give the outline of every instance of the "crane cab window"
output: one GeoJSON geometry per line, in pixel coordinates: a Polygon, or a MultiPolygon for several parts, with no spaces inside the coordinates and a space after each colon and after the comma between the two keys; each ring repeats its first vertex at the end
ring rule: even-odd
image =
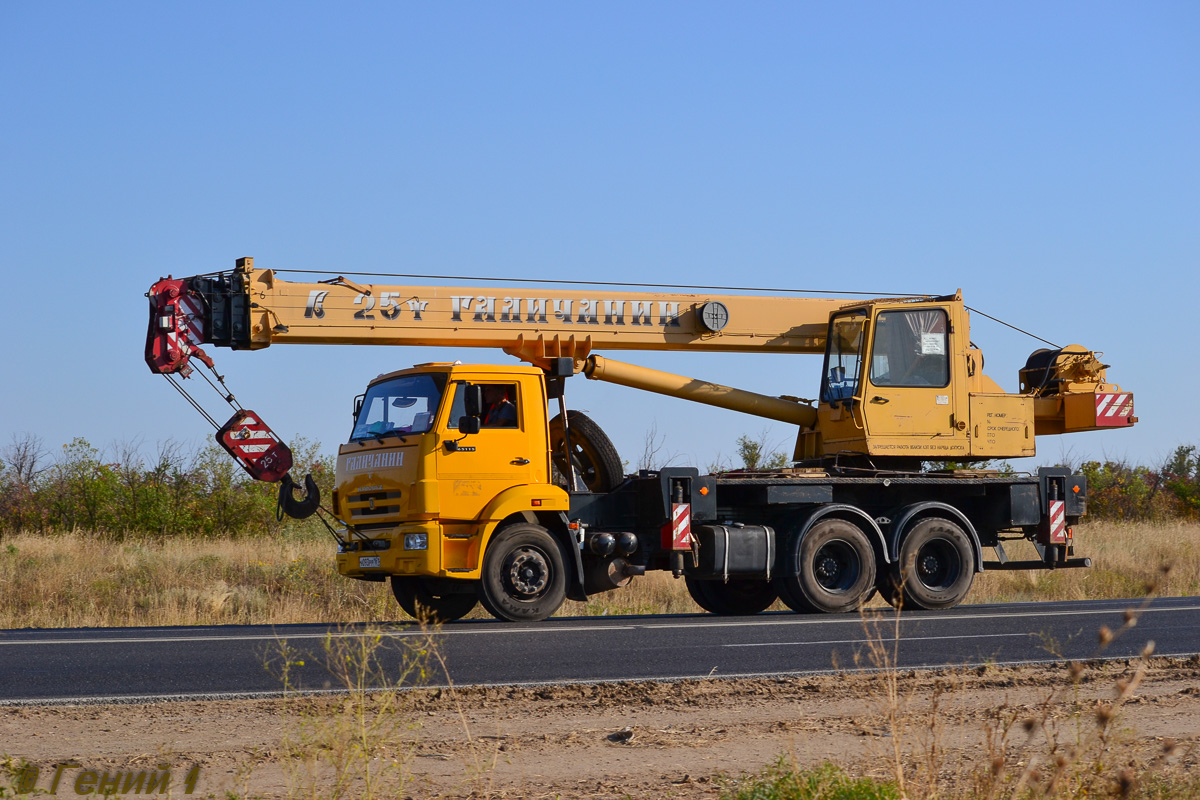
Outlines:
{"type": "MultiPolygon", "coordinates": [[[[480,420],[482,428],[519,428],[519,423],[517,385],[513,383],[503,383],[497,384],[481,383],[484,403],[480,420]]],[[[448,427],[457,429],[460,418],[465,415],[464,393],[458,388],[465,384],[455,383],[455,394],[451,409],[448,427]]]]}
{"type": "Polygon", "coordinates": [[[850,399],[856,394],[860,375],[860,367],[866,317],[862,311],[835,317],[831,320],[821,394],[822,402],[833,403],[850,399]]]}
{"type": "Polygon", "coordinates": [[[362,403],[350,441],[358,441],[391,434],[410,434],[425,433],[430,429],[444,390],[445,375],[407,375],[375,384],[368,389],[362,403]]]}
{"type": "Polygon", "coordinates": [[[876,318],[870,375],[871,384],[878,387],[946,387],[949,383],[948,322],[946,312],[941,309],[882,311],[876,318]]]}

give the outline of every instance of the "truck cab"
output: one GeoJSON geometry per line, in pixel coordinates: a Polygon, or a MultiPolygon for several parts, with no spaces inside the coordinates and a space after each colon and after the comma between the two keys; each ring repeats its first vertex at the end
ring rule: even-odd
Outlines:
{"type": "Polygon", "coordinates": [[[339,448],[336,469],[335,510],[360,536],[348,538],[337,557],[338,571],[349,577],[379,581],[389,575],[478,580],[485,543],[500,522],[523,513],[565,511],[569,505],[566,491],[552,484],[545,376],[540,368],[431,363],[378,376],[355,402],[354,423],[348,442],[339,448]]]}

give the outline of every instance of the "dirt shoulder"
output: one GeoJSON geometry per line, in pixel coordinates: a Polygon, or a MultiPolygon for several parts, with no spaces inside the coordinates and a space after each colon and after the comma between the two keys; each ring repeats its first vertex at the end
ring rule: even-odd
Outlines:
{"type": "MultiPolygon", "coordinates": [[[[1095,743],[1096,711],[1114,700],[1119,682],[1135,676],[1138,665],[1116,662],[1088,666],[1074,683],[1066,667],[984,668],[967,672],[917,672],[888,676],[860,674],[768,679],[417,691],[403,694],[400,732],[380,749],[388,760],[407,764],[412,778],[401,797],[715,798],[730,778],[758,771],[781,755],[804,767],[831,760],[858,773],[888,777],[897,748],[910,770],[932,769],[948,782],[965,785],[1001,751],[1010,765],[1037,759],[1052,763],[1054,748],[1091,748],[1112,764],[1134,764],[1163,773],[1195,774],[1200,756],[1200,660],[1154,659],[1129,700],[1120,706],[1109,742],[1095,743]],[[900,700],[887,700],[894,687],[900,700]],[[1007,743],[996,744],[1006,729],[1007,743]]],[[[295,742],[347,709],[346,698],[0,708],[0,751],[40,766],[38,788],[47,789],[56,763],[71,761],[82,766],[66,770],[57,794],[75,795],[72,782],[82,770],[135,772],[172,764],[174,793],[191,764],[201,765],[194,796],[285,797],[291,784],[313,781],[288,752],[285,737],[295,742]]],[[[329,747],[308,750],[334,756],[329,747]]],[[[315,780],[333,780],[328,770],[315,780]]]]}

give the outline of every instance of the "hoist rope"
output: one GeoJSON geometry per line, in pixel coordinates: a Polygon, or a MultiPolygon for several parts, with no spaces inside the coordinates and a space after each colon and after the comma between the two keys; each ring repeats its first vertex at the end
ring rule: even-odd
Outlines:
{"type": "Polygon", "coordinates": [[[968,311],[979,314],[989,319],[1033,338],[1049,345],[1060,350],[1061,346],[1047,340],[1030,332],[1013,325],[972,307],[964,306],[968,311]]]}
{"type": "Polygon", "coordinates": [[[217,387],[204,371],[199,371],[199,373],[214,390],[220,396],[237,411],[243,410],[232,393],[225,384],[223,377],[216,373],[214,368],[213,371],[221,385],[222,389],[218,389],[217,387]]]}
{"type": "MultiPolygon", "coordinates": [[[[339,275],[416,279],[541,284],[634,288],[693,289],[715,291],[742,291],[787,293],[808,295],[813,294],[870,296],[887,297],[931,297],[936,295],[921,293],[895,293],[782,288],[738,286],[674,284],[554,279],[505,278],[492,277],[366,272],[340,272],[339,275]]],[[[292,273],[329,275],[329,270],[278,269],[275,273],[292,273]]]]}
{"type": "Polygon", "coordinates": [[[164,374],[164,378],[191,404],[193,408],[199,412],[203,418],[211,424],[214,428],[219,430],[220,426],[206,410],[181,386],[175,381],[172,375],[164,374]]]}

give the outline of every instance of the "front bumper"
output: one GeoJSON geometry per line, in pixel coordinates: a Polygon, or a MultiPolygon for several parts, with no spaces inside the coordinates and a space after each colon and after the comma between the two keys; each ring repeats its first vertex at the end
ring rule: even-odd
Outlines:
{"type": "Polygon", "coordinates": [[[441,552],[441,531],[438,522],[402,523],[385,538],[391,539],[391,546],[386,550],[358,550],[336,554],[337,571],[345,577],[375,579],[381,575],[437,576],[442,573],[441,552]],[[404,543],[406,534],[425,534],[427,546],[425,550],[404,550],[404,543]]]}

